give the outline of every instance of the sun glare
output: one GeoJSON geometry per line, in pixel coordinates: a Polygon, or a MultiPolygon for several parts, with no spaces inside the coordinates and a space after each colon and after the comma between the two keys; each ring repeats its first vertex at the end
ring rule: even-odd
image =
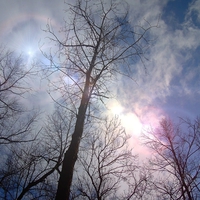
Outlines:
{"type": "Polygon", "coordinates": [[[119,105],[116,105],[111,108],[112,113],[116,115],[120,115],[122,113],[123,109],[124,108],[119,105]]]}
{"type": "Polygon", "coordinates": [[[139,136],[142,130],[142,123],[141,123],[139,118],[133,113],[126,113],[124,108],[116,101],[113,101],[108,104],[109,106],[110,114],[112,115],[116,115],[120,117],[122,125],[126,130],[128,134],[132,135],[139,136]]]}
{"type": "Polygon", "coordinates": [[[26,50],[27,55],[30,57],[34,57],[36,51],[34,50],[32,49],[34,48],[30,48],[26,50]]]}
{"type": "Polygon", "coordinates": [[[108,106],[111,113],[115,115],[121,115],[124,109],[123,108],[117,101],[113,101],[109,103],[108,102],[108,106]]]}
{"type": "Polygon", "coordinates": [[[139,118],[133,113],[129,113],[127,114],[122,116],[122,124],[126,129],[127,133],[128,133],[132,135],[139,136],[141,134],[142,128],[142,123],[141,123],[139,118]]]}
{"type": "Polygon", "coordinates": [[[28,55],[32,57],[33,56],[33,52],[30,50],[26,53],[28,53],[28,55]]]}

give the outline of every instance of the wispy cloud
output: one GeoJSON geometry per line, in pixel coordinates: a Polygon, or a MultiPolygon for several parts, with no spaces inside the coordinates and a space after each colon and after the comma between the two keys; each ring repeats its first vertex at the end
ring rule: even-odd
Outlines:
{"type": "MultiPolygon", "coordinates": [[[[132,66],[135,70],[133,77],[136,82],[131,81],[124,77],[120,79],[120,83],[115,83],[113,90],[119,91],[118,100],[123,108],[123,114],[127,113],[128,117],[132,114],[137,117],[143,123],[150,123],[154,124],[162,117],[168,113],[167,107],[176,108],[181,111],[183,104],[185,110],[190,109],[192,104],[196,103],[196,98],[200,96],[199,81],[200,68],[198,63],[200,40],[199,41],[200,29],[200,0],[192,1],[185,12],[185,16],[181,23],[175,22],[175,15],[170,16],[170,21],[165,18],[168,14],[166,10],[166,6],[171,1],[167,0],[153,0],[149,1],[143,0],[126,0],[129,4],[130,18],[132,25],[136,25],[147,26],[148,24],[155,25],[159,22],[159,28],[155,28],[151,30],[151,38],[154,39],[147,55],[149,60],[145,62],[146,72],[142,63],[138,63],[132,66]],[[163,16],[164,10],[166,14],[163,16]],[[180,101],[183,103],[178,103],[180,101]]],[[[64,17],[67,20],[67,16],[64,11],[67,7],[64,2],[50,1],[25,2],[22,0],[17,1],[9,0],[10,4],[3,2],[1,8],[0,27],[2,34],[1,40],[9,43],[11,47],[15,43],[17,48],[25,49],[24,45],[29,46],[27,41],[23,40],[28,34],[33,42],[38,46],[38,40],[43,41],[46,36],[42,29],[45,28],[47,21],[51,18],[53,27],[57,30],[62,26],[64,17]],[[13,28],[16,29],[17,27],[22,29],[17,31],[12,32],[13,28]],[[27,16],[31,19],[27,21],[27,16]]],[[[46,90],[46,86],[39,90],[38,98],[44,103],[47,96],[41,94],[46,90]]],[[[181,112],[176,113],[178,116],[181,112]]]]}
{"type": "MultiPolygon", "coordinates": [[[[134,113],[145,123],[154,124],[164,116],[172,113],[171,108],[175,108],[173,113],[176,117],[181,114],[189,113],[190,106],[196,103],[195,99],[190,98],[191,102],[187,102],[190,95],[196,97],[199,92],[200,83],[198,80],[200,71],[199,64],[190,61],[197,59],[194,54],[200,44],[199,36],[200,34],[200,27],[195,24],[193,11],[195,12],[199,20],[199,11],[198,6],[200,6],[200,1],[193,2],[188,9],[185,16],[184,22],[177,27],[171,28],[173,25],[173,20],[170,24],[165,22],[165,18],[162,17],[162,13],[167,1],[160,2],[160,1],[154,1],[134,1],[134,3],[130,4],[133,11],[132,17],[134,22],[135,16],[138,21],[147,20],[150,24],[154,24],[158,18],[159,14],[161,14],[159,22],[159,28],[153,30],[151,33],[152,38],[156,38],[154,45],[150,48],[150,52],[148,56],[149,60],[146,64],[147,74],[144,73],[144,69],[141,63],[133,66],[136,70],[136,72],[133,76],[137,83],[122,79],[125,87],[120,89],[120,93],[124,93],[121,99],[122,104],[134,113]],[[182,106],[182,105],[184,105],[184,111],[182,106]]],[[[194,116],[199,112],[195,112],[194,116]]]]}

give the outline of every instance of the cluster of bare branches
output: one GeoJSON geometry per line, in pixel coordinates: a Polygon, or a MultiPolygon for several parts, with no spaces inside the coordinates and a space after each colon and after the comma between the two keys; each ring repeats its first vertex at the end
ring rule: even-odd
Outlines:
{"type": "Polygon", "coordinates": [[[156,130],[146,133],[145,138],[145,145],[149,147],[153,152],[153,157],[150,161],[149,169],[155,172],[155,179],[152,179],[152,190],[155,191],[159,199],[188,199],[192,200],[200,198],[200,163],[199,159],[200,149],[200,119],[198,118],[192,122],[189,120],[181,119],[179,124],[175,124],[169,119],[163,119],[160,123],[160,127],[156,130]]]}
{"type": "Polygon", "coordinates": [[[133,150],[128,145],[130,137],[127,135],[118,118],[114,118],[109,120],[107,119],[102,120],[101,124],[98,124],[98,128],[96,127],[90,128],[87,137],[84,137],[81,145],[75,172],[75,176],[72,184],[71,199],[90,199],[88,200],[97,199],[142,199],[147,183],[148,178],[140,166],[136,155],[133,154],[133,150]]]}
{"type": "MultiPolygon", "coordinates": [[[[33,73],[31,67],[28,69],[22,57],[23,56],[18,56],[13,52],[10,51],[3,47],[1,47],[0,52],[0,149],[2,153],[0,171],[0,187],[1,185],[0,196],[3,198],[7,199],[12,190],[15,190],[14,185],[16,184],[11,184],[11,179],[14,179],[18,169],[18,163],[19,163],[17,158],[18,154],[19,145],[23,143],[29,143],[35,140],[37,135],[34,129],[38,114],[36,111],[31,110],[31,112],[27,111],[26,105],[23,105],[21,100],[23,99],[25,93],[29,92],[30,88],[26,87],[27,86],[27,82],[33,73]]],[[[24,170],[21,167],[20,170],[24,170]]]]}
{"type": "Polygon", "coordinates": [[[9,51],[2,47],[1,46],[0,53],[0,144],[6,144],[23,141],[27,137],[23,137],[31,130],[31,124],[34,123],[37,114],[33,113],[28,115],[25,114],[26,110],[25,106],[22,105],[21,101],[24,94],[30,90],[30,88],[26,87],[28,79],[32,73],[32,69],[27,69],[22,57],[23,56],[16,56],[14,52],[9,51]]]}
{"type": "Polygon", "coordinates": [[[69,8],[66,12],[68,16],[60,38],[53,30],[50,24],[47,27],[46,31],[49,35],[50,41],[57,45],[57,50],[53,49],[49,53],[43,52],[46,57],[50,62],[50,66],[46,68],[48,76],[55,75],[54,71],[59,73],[63,82],[51,82],[51,86],[56,92],[60,91],[63,97],[59,100],[54,99],[58,104],[69,111],[76,116],[73,133],[69,147],[65,154],[59,181],[57,195],[56,199],[69,199],[70,193],[70,188],[73,176],[74,167],[78,156],[79,148],[84,129],[85,123],[93,117],[100,117],[101,108],[99,106],[105,99],[110,97],[112,91],[111,86],[117,75],[122,75],[131,78],[134,70],[134,65],[138,60],[143,61],[145,53],[149,46],[149,37],[148,33],[154,26],[147,22],[145,28],[138,25],[134,26],[130,23],[129,19],[128,4],[113,0],[109,1],[99,0],[95,1],[87,0],[78,0],[73,4],[66,4],[69,8]]]}
{"type": "MultiPolygon", "coordinates": [[[[48,116],[46,123],[34,139],[25,142],[22,140],[20,140],[16,143],[6,144],[6,150],[4,154],[0,168],[0,183],[1,187],[0,192],[0,197],[3,199],[15,199],[19,200],[24,199],[54,199],[56,192],[56,184],[55,180],[57,180],[59,175],[59,168],[62,162],[63,156],[68,144],[67,138],[70,133],[71,122],[69,116],[64,112],[58,109],[52,116],[48,116]],[[65,121],[68,117],[70,121],[65,121]],[[65,131],[68,129],[68,132],[65,131]]],[[[28,132],[27,135],[30,136],[34,132],[28,132]]]]}
{"type": "MultiPolygon", "coordinates": [[[[188,199],[192,200],[200,198],[200,164],[199,160],[200,146],[200,122],[199,118],[193,121],[186,119],[180,119],[179,123],[175,124],[169,119],[165,119],[161,120],[160,125],[157,129],[146,132],[144,138],[144,143],[152,152],[152,158],[149,159],[149,164],[141,164],[137,156],[133,154],[135,151],[128,146],[129,136],[127,135],[118,118],[112,118],[112,119],[100,117],[97,118],[91,117],[84,121],[84,129],[81,135],[79,151],[77,154],[77,160],[73,171],[74,175],[70,187],[69,199],[125,199],[129,200],[134,199],[188,199]]],[[[0,132],[1,130],[0,147],[2,154],[0,168],[0,198],[5,199],[56,199],[57,185],[63,170],[62,164],[66,154],[73,140],[74,128],[77,124],[78,115],[79,111],[76,113],[57,104],[54,114],[48,116],[41,130],[35,127],[38,117],[37,113],[32,111],[28,112],[20,102],[20,100],[29,89],[23,86],[30,71],[28,72],[23,70],[23,60],[19,57],[15,57],[13,52],[1,50],[1,85],[0,89],[1,105],[0,132]]],[[[86,116],[95,112],[92,110],[91,113],[85,112],[86,116]]]]}
{"type": "Polygon", "coordinates": [[[161,120],[159,128],[145,133],[144,144],[152,150],[152,158],[149,165],[142,165],[132,149],[128,145],[129,138],[117,118],[105,118],[102,114],[104,109],[105,99],[111,97],[112,85],[119,74],[130,78],[134,70],[134,64],[145,59],[145,53],[149,46],[149,31],[158,25],[153,26],[146,21],[146,27],[134,26],[129,20],[128,3],[112,0],[77,0],[75,4],[67,4],[69,9],[65,12],[70,16],[65,22],[62,32],[61,37],[48,24],[46,30],[52,43],[57,45],[48,52],[43,52],[44,56],[50,61],[50,66],[43,67],[46,76],[50,81],[50,94],[56,103],[55,112],[47,117],[41,130],[36,125],[38,115],[30,109],[29,113],[20,101],[29,90],[27,82],[32,70],[25,68],[22,57],[16,57],[14,53],[1,49],[0,54],[0,147],[3,156],[0,160],[0,199],[54,199],[58,200],[77,199],[99,200],[104,199],[124,199],[128,200],[135,199],[200,199],[199,177],[200,165],[198,157],[200,149],[200,120],[192,121],[182,119],[177,126],[167,119],[161,120]],[[61,94],[61,98],[56,99],[54,92],[61,94]]]}

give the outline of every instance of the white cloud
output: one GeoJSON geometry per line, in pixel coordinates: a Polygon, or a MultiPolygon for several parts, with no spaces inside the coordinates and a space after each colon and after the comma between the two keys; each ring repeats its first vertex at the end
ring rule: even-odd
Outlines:
{"type": "MultiPolygon", "coordinates": [[[[153,0],[149,1],[145,0],[126,0],[130,5],[130,19],[133,24],[147,25],[146,20],[152,25],[156,25],[160,15],[159,28],[154,28],[151,32],[153,40],[155,38],[154,45],[150,49],[149,56],[148,54],[149,61],[146,62],[147,74],[145,74],[144,69],[141,63],[133,66],[136,70],[133,78],[137,81],[137,84],[131,81],[121,79],[125,86],[123,89],[120,84],[123,99],[120,99],[122,106],[126,105],[128,109],[138,113],[142,119],[148,119],[162,116],[163,114],[158,105],[152,110],[152,106],[158,99],[161,102],[165,102],[167,97],[172,96],[172,81],[174,80],[179,81],[180,85],[179,86],[185,88],[180,91],[190,94],[191,89],[188,85],[188,78],[191,82],[195,74],[192,70],[188,72],[188,75],[186,79],[176,80],[176,77],[181,75],[184,63],[193,56],[192,53],[200,44],[199,36],[200,34],[200,29],[192,22],[192,15],[196,13],[200,22],[200,0],[193,1],[188,9],[184,23],[180,25],[179,29],[172,30],[162,17],[163,8],[170,0],[153,0]],[[184,57],[182,54],[184,51],[184,57]]],[[[21,22],[14,19],[22,12],[32,12],[36,23],[40,23],[41,28],[45,26],[48,18],[54,20],[53,24],[60,28],[63,17],[67,18],[66,13],[63,11],[65,7],[63,1],[59,3],[56,1],[35,1],[37,2],[30,1],[25,3],[21,0],[17,2],[13,0],[8,0],[12,6],[9,7],[8,4],[3,3],[4,7],[1,7],[1,17],[2,21],[10,21],[10,23],[5,26],[10,26],[10,30],[21,22]],[[44,21],[39,21],[41,15],[43,20],[44,21]],[[13,16],[9,16],[11,12],[13,16]]],[[[39,35],[38,28],[36,32],[32,29],[30,29],[33,34],[30,38],[36,37],[35,41],[41,39],[41,42],[46,35],[41,31],[39,35]]],[[[19,36],[23,32],[20,32],[18,36],[16,33],[11,41],[12,45],[14,39],[18,46],[22,43],[27,43],[24,41],[20,42],[19,36]]],[[[27,26],[24,33],[28,33],[27,26]]]]}
{"type": "Polygon", "coordinates": [[[185,16],[191,20],[192,15],[193,17],[195,14],[197,18],[200,23],[200,0],[195,0],[190,4],[187,15],[185,16]]]}
{"type": "MultiPolygon", "coordinates": [[[[192,54],[200,44],[199,36],[200,34],[200,29],[189,21],[187,16],[184,23],[180,24],[179,28],[172,29],[169,24],[166,23],[164,18],[161,18],[159,22],[159,28],[155,29],[151,32],[151,36],[156,39],[153,47],[150,48],[150,54],[148,55],[149,61],[146,62],[147,74],[145,76],[143,65],[139,63],[133,66],[137,70],[133,77],[137,82],[137,84],[122,78],[122,82],[124,82],[125,88],[120,88],[124,98],[119,100],[125,105],[139,116],[141,120],[148,121],[153,124],[157,117],[158,120],[165,115],[160,106],[166,102],[168,97],[176,99],[176,97],[172,95],[179,95],[174,93],[174,88],[177,87],[182,94],[183,95],[188,95],[194,92],[193,88],[188,83],[188,79],[192,80],[196,73],[194,69],[195,66],[190,66],[187,77],[184,77],[183,72],[183,67],[188,60],[192,58],[193,54],[192,54]],[[174,86],[174,82],[178,85],[178,86],[174,86]],[[154,109],[152,109],[152,105],[154,105],[154,109]]],[[[144,19],[148,20],[151,24],[156,22],[156,15],[162,13],[163,7],[167,2],[166,0],[162,2],[154,0],[155,1],[138,1],[130,2],[133,21],[134,21],[136,17],[136,22],[144,19]]],[[[194,3],[189,9],[190,10],[198,9],[198,14],[199,12],[200,0],[194,3]]]]}
{"type": "Polygon", "coordinates": [[[159,16],[161,14],[163,6],[170,0],[161,0],[163,1],[157,0],[153,0],[149,1],[145,0],[137,0],[131,1],[133,0],[127,0],[130,6],[130,18],[134,19],[132,21],[137,24],[139,21],[142,25],[143,24],[145,23],[144,19],[152,24],[157,23],[159,16]]]}

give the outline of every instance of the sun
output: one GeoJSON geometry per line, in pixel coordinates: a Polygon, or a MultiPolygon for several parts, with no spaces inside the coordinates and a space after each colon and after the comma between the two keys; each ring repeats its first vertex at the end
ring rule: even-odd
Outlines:
{"type": "Polygon", "coordinates": [[[112,109],[111,107],[111,112],[115,115],[120,115],[122,113],[123,109],[123,107],[119,105],[113,105],[112,109]]]}
{"type": "Polygon", "coordinates": [[[26,53],[28,57],[32,58],[36,55],[37,51],[37,48],[33,46],[28,46],[30,47],[25,48],[25,53],[26,53]]]}
{"type": "Polygon", "coordinates": [[[139,118],[135,113],[131,112],[126,112],[127,109],[126,109],[122,106],[121,105],[118,101],[114,100],[108,103],[109,113],[109,114],[114,115],[116,115],[120,117],[122,125],[126,130],[127,133],[131,135],[139,136],[141,134],[142,130],[142,124],[139,118]]]}
{"type": "Polygon", "coordinates": [[[109,102],[108,103],[108,110],[109,110],[108,114],[112,116],[115,115],[115,116],[119,116],[122,125],[125,129],[128,134],[136,137],[142,136],[141,135],[143,127],[143,123],[142,123],[140,118],[133,112],[128,111],[128,109],[123,107],[117,100],[113,100],[109,102]]]}
{"type": "Polygon", "coordinates": [[[27,54],[30,56],[33,56],[33,51],[32,50],[28,50],[27,54]]]}
{"type": "Polygon", "coordinates": [[[128,114],[124,114],[121,118],[122,122],[122,124],[125,128],[128,134],[136,136],[140,136],[141,134],[143,125],[142,124],[139,118],[133,113],[126,113],[128,114]]]}
{"type": "Polygon", "coordinates": [[[122,114],[124,109],[120,104],[118,101],[115,100],[111,100],[113,101],[108,102],[108,106],[109,114],[113,115],[117,115],[118,116],[122,114]]]}

